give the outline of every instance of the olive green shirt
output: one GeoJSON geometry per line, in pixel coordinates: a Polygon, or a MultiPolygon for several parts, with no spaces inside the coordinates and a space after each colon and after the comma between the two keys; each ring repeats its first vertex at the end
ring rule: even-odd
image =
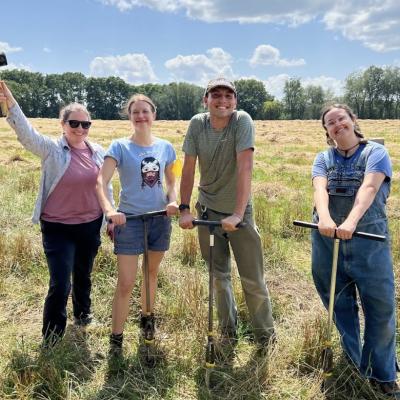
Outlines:
{"type": "Polygon", "coordinates": [[[211,128],[209,112],[195,115],[191,120],[182,148],[186,155],[198,157],[200,170],[199,199],[200,204],[219,212],[229,214],[233,213],[236,205],[237,165],[237,153],[250,148],[254,150],[255,131],[253,122],[249,114],[243,111],[234,111],[227,126],[221,130],[211,128]]]}

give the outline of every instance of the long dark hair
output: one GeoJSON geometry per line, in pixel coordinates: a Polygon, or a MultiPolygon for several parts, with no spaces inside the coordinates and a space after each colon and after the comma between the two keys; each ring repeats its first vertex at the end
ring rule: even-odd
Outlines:
{"type": "Polygon", "coordinates": [[[327,140],[327,144],[331,146],[334,146],[334,141],[330,138],[326,128],[324,119],[326,114],[331,110],[335,108],[342,109],[346,111],[346,112],[354,122],[354,132],[356,136],[360,138],[364,138],[364,136],[361,132],[360,128],[357,122],[357,118],[355,114],[349,106],[345,104],[335,103],[336,104],[331,104],[324,107],[322,111],[321,119],[322,125],[325,131],[327,140]]]}

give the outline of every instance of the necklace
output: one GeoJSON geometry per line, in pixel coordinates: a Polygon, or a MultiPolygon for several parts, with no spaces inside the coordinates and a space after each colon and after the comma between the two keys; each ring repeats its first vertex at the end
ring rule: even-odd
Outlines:
{"type": "Polygon", "coordinates": [[[335,148],[339,151],[339,152],[344,153],[344,157],[347,158],[347,156],[348,152],[357,147],[358,145],[359,147],[360,142],[357,142],[356,144],[347,149],[342,149],[338,147],[335,148]]]}

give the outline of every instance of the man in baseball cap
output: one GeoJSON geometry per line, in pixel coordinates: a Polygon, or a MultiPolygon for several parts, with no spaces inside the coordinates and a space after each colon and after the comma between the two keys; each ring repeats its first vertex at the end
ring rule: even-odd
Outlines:
{"type": "Polygon", "coordinates": [[[230,81],[222,77],[221,77],[214,79],[210,80],[205,90],[204,97],[206,97],[210,91],[218,87],[221,87],[230,89],[235,95],[236,98],[237,96],[237,92],[234,84],[230,81]]]}
{"type": "MultiPolygon", "coordinates": [[[[238,339],[238,314],[231,281],[230,245],[234,254],[252,324],[255,340],[262,356],[275,337],[272,309],[268,290],[264,278],[264,261],[261,240],[254,222],[251,194],[251,185],[255,139],[254,124],[249,114],[241,110],[237,111],[237,93],[234,84],[225,78],[220,77],[209,81],[203,99],[207,112],[200,113],[191,118],[182,149],[185,155],[180,188],[180,227],[184,229],[192,229],[195,210],[191,210],[191,198],[194,186],[197,158],[200,172],[199,193],[196,209],[198,217],[205,220],[221,221],[222,229],[215,230],[213,252],[215,258],[214,273],[214,289],[218,314],[220,337],[216,351],[217,355],[229,360],[234,354],[233,349],[238,339]],[[238,224],[243,221],[245,225],[238,229],[238,224]]],[[[202,255],[208,262],[209,236],[207,228],[199,227],[198,234],[202,255]]]]}

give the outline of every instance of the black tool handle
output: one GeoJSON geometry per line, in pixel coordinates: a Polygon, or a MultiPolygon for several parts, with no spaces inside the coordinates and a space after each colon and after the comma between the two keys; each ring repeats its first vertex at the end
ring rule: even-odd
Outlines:
{"type": "MultiPolygon", "coordinates": [[[[216,221],[202,220],[196,219],[192,221],[192,224],[195,226],[214,226],[212,227],[222,226],[222,222],[220,221],[216,221]]],[[[240,222],[235,226],[238,228],[240,228],[246,226],[246,223],[244,222],[240,222]]]]}
{"type": "Polygon", "coordinates": [[[157,211],[154,211],[136,215],[126,214],[126,219],[140,219],[154,217],[159,216],[163,216],[167,215],[167,211],[165,210],[161,210],[157,211]]]}
{"type": "MultiPolygon", "coordinates": [[[[382,242],[386,240],[386,237],[382,235],[373,234],[364,232],[355,232],[354,231],[353,236],[382,242]]],[[[296,226],[298,226],[307,228],[318,229],[318,225],[319,224],[307,222],[294,220],[293,223],[296,226]]]]}
{"type": "MultiPolygon", "coordinates": [[[[167,215],[167,211],[165,210],[160,210],[158,211],[154,211],[136,215],[126,214],[126,219],[147,219],[151,217],[163,216],[167,215]]],[[[112,218],[110,218],[106,220],[110,223],[112,223],[112,218]]]]}

